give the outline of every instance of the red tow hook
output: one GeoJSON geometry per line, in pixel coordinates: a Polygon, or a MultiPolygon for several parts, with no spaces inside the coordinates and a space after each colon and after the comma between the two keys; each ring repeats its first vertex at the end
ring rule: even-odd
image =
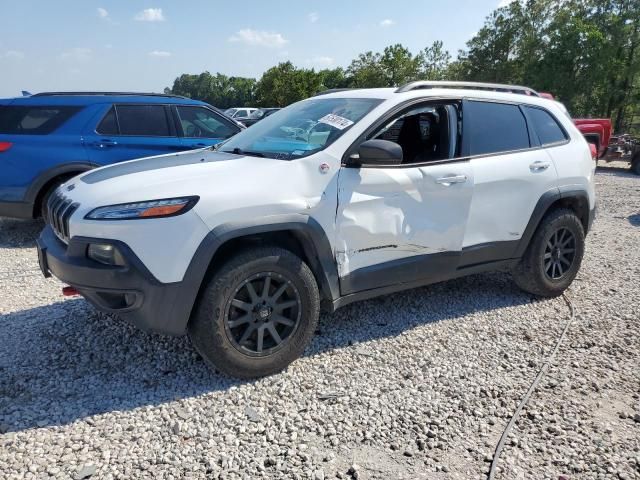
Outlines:
{"type": "Polygon", "coordinates": [[[70,286],[66,286],[62,288],[62,295],[67,297],[80,295],[80,294],[76,289],[75,287],[70,286]]]}

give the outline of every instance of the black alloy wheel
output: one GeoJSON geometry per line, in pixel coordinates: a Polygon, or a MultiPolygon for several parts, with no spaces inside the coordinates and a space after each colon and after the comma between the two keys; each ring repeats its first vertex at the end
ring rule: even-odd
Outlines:
{"type": "Polygon", "coordinates": [[[576,247],[576,239],[573,233],[567,228],[561,227],[555,231],[547,241],[543,258],[545,275],[552,280],[560,280],[571,268],[575,257],[576,247]]]}
{"type": "Polygon", "coordinates": [[[301,315],[301,299],[297,289],[291,281],[280,274],[273,272],[262,272],[251,276],[242,282],[236,289],[226,307],[225,318],[225,330],[228,338],[234,347],[244,354],[252,356],[269,356],[284,346],[295,332],[299,324],[301,315]]]}

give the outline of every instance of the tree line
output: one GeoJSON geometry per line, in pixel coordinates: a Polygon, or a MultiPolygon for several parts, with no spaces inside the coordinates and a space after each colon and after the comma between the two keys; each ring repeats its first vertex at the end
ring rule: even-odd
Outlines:
{"type": "Polygon", "coordinates": [[[269,69],[258,79],[203,73],[197,75],[183,74],[176,79],[169,92],[203,100],[220,108],[235,106],[284,106],[327,89],[340,88],[391,87],[415,80],[458,80],[521,84],[552,94],[565,104],[574,117],[612,117],[616,131],[639,130],[640,104],[640,0],[516,0],[506,6],[495,10],[486,18],[483,26],[453,58],[439,40],[415,54],[401,44],[390,45],[381,52],[366,51],[353,59],[348,67],[316,70],[296,67],[290,62],[283,62],[269,69]]]}

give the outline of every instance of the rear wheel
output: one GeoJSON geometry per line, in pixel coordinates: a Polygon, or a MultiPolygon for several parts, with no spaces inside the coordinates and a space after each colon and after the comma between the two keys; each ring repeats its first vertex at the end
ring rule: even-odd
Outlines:
{"type": "Polygon", "coordinates": [[[196,349],[210,365],[229,375],[244,378],[253,378],[271,374],[281,370],[301,355],[316,329],[319,312],[319,297],[317,285],[310,269],[301,259],[289,251],[273,247],[247,250],[232,258],[209,280],[189,325],[189,335],[196,349]]]}
{"type": "Polygon", "coordinates": [[[584,229],[580,220],[573,211],[566,209],[557,209],[547,214],[542,220],[521,260],[512,272],[517,285],[523,290],[536,295],[549,297],[561,295],[572,282],[579,271],[584,251],[584,229]]]}

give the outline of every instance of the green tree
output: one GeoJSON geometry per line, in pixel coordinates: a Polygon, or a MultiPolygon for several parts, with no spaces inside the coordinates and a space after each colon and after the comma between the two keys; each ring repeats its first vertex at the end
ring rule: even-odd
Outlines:
{"type": "Polygon", "coordinates": [[[451,61],[451,55],[443,47],[443,41],[434,41],[430,47],[426,47],[418,56],[420,65],[420,78],[423,80],[442,80],[447,79],[448,72],[451,61]]]}
{"type": "Polygon", "coordinates": [[[321,90],[321,77],[314,70],[302,69],[296,68],[290,61],[279,64],[267,70],[258,82],[256,88],[256,98],[259,105],[267,107],[283,107],[295,102],[306,98],[317,93],[321,90]]]}

